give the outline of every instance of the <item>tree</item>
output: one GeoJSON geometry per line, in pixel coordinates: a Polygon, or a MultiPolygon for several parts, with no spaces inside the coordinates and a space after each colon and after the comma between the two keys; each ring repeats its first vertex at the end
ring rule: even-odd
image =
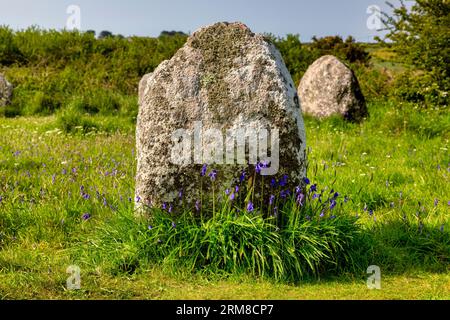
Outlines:
{"type": "Polygon", "coordinates": [[[375,38],[380,41],[392,40],[392,46],[394,50],[406,65],[420,70],[420,75],[410,72],[410,77],[417,77],[408,81],[416,83],[415,89],[419,91],[412,100],[423,101],[428,101],[439,104],[448,104],[450,56],[450,0],[417,0],[409,10],[403,0],[399,0],[401,5],[397,8],[391,3],[387,3],[393,10],[392,15],[384,14],[383,23],[388,32],[385,39],[375,38]]]}
{"type": "Polygon", "coordinates": [[[105,30],[101,31],[98,37],[100,39],[108,38],[109,37],[113,37],[113,33],[109,31],[105,30]]]}

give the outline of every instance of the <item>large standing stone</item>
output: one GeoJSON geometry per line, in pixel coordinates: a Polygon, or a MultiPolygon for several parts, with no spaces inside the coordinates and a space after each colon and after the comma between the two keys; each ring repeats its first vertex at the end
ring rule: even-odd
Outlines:
{"type": "Polygon", "coordinates": [[[304,113],[310,114],[318,118],[322,118],[338,114],[342,115],[345,119],[358,122],[368,115],[365,100],[353,71],[335,57],[330,55],[325,55],[314,62],[307,70],[302,79],[298,90],[302,107],[304,113]]]}
{"type": "Polygon", "coordinates": [[[6,80],[4,76],[0,74],[0,107],[3,107],[10,104],[11,102],[12,95],[13,91],[13,86],[6,80]]]}
{"type": "MultiPolygon", "coordinates": [[[[192,204],[199,196],[202,184],[204,189],[209,177],[200,177],[202,163],[208,163],[207,159],[211,160],[206,151],[214,143],[226,154],[228,143],[234,139],[226,131],[253,130],[262,136],[262,130],[267,129],[271,134],[269,145],[278,128],[279,140],[279,170],[276,169],[272,158],[271,168],[277,171],[277,176],[288,173],[291,186],[300,184],[305,174],[306,163],[305,154],[305,131],[296,88],[278,50],[262,36],[251,32],[246,26],[240,23],[218,23],[198,30],[190,37],[187,42],[170,60],[162,62],[153,72],[142,79],[139,86],[140,102],[136,133],[137,157],[136,197],[140,204],[159,206],[163,203],[175,201],[182,189],[186,203],[192,204]],[[193,156],[185,157],[174,149],[181,140],[188,143],[189,151],[193,151],[193,156]],[[207,139],[199,140],[199,131],[206,137],[211,136],[210,129],[216,129],[213,141],[207,139]],[[173,137],[176,130],[190,134],[188,138],[173,137]],[[200,147],[204,152],[199,154],[200,147]]],[[[243,170],[254,173],[252,161],[242,164],[234,163],[223,164],[213,156],[217,163],[208,165],[208,169],[217,168],[216,191],[235,184],[243,170]]],[[[254,146],[250,140],[245,149],[246,156],[250,154],[254,146]]],[[[237,157],[233,147],[231,157],[237,157]]],[[[272,146],[272,157],[276,148],[272,146]]],[[[272,179],[264,179],[267,184],[272,179]]]]}

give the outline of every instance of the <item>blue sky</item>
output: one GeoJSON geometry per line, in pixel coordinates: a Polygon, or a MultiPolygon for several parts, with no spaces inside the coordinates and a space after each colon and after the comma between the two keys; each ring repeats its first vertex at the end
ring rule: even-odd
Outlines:
{"type": "Polygon", "coordinates": [[[309,41],[313,35],[321,36],[338,34],[344,37],[352,35],[359,41],[370,41],[377,32],[368,28],[366,22],[370,15],[367,11],[368,6],[377,4],[383,11],[388,9],[384,0],[255,0],[130,0],[124,1],[110,0],[0,0],[0,25],[8,25],[15,29],[22,29],[34,24],[44,28],[61,29],[65,27],[68,16],[66,10],[69,5],[78,5],[81,10],[81,30],[93,29],[97,31],[106,30],[125,35],[156,36],[163,30],[178,30],[186,32],[193,32],[199,27],[219,21],[241,21],[248,25],[254,32],[270,32],[276,35],[283,36],[289,33],[300,34],[301,41],[309,41]]]}

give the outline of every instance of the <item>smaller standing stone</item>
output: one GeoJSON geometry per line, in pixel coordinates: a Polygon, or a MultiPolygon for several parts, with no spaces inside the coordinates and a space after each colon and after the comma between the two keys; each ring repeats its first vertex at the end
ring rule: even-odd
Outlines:
{"type": "Polygon", "coordinates": [[[302,79],[298,90],[302,107],[304,113],[320,118],[325,118],[337,114],[342,115],[346,120],[358,122],[363,120],[368,114],[365,99],[362,93],[357,79],[352,70],[332,55],[325,55],[314,62],[307,70],[302,79]]]}
{"type": "Polygon", "coordinates": [[[10,104],[11,103],[13,88],[12,84],[11,84],[6,80],[4,76],[0,74],[0,107],[3,107],[10,104]]]}

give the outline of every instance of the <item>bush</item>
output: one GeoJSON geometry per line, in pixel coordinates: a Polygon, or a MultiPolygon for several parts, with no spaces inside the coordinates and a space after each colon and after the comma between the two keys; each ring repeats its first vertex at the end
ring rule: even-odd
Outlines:
{"type": "Polygon", "coordinates": [[[448,105],[449,101],[450,76],[449,72],[450,60],[450,2],[439,0],[417,0],[409,11],[404,2],[400,0],[400,6],[396,7],[389,3],[393,10],[392,16],[386,14],[384,21],[385,27],[389,31],[385,38],[392,41],[392,46],[402,60],[410,68],[396,83],[396,93],[398,97],[407,101],[424,103],[422,105],[448,105]],[[418,69],[422,72],[412,72],[413,68],[418,69]]]}

